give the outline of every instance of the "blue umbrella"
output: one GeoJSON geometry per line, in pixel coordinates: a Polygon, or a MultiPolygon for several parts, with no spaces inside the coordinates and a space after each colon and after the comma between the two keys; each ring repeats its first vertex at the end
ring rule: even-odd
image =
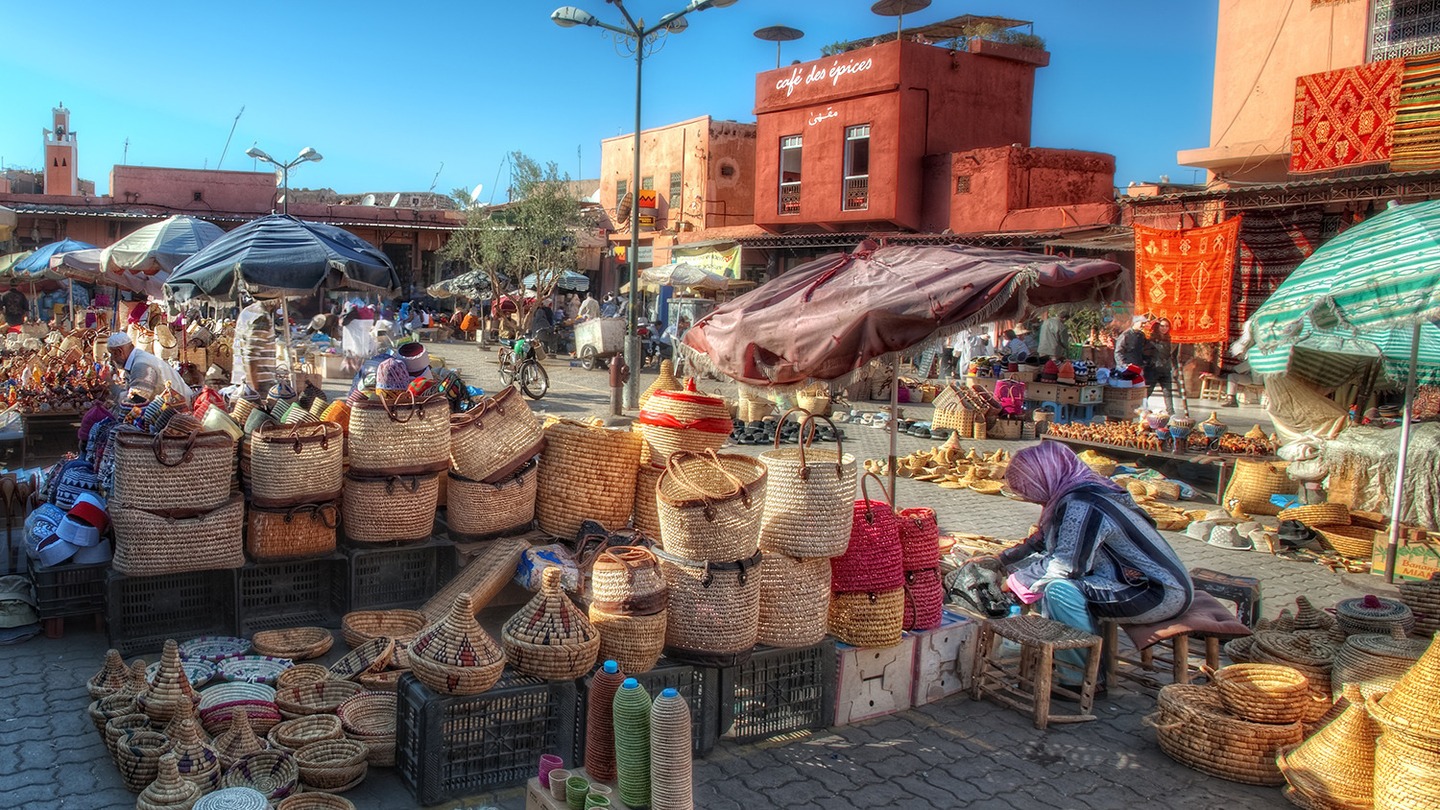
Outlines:
{"type": "Polygon", "coordinates": [[[45,245],[37,249],[24,259],[16,263],[10,270],[16,278],[26,278],[30,280],[35,280],[44,277],[50,268],[50,260],[54,255],[68,252],[95,248],[95,245],[71,239],[67,239],[45,245]]]}

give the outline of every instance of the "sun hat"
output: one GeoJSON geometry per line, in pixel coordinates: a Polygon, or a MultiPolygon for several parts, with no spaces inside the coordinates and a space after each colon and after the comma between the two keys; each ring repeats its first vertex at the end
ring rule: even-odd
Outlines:
{"type": "Polygon", "coordinates": [[[400,345],[396,350],[404,361],[407,371],[413,375],[424,371],[430,367],[430,361],[427,348],[421,343],[417,341],[400,345]]]}
{"type": "Polygon", "coordinates": [[[40,541],[36,550],[38,559],[43,567],[53,567],[63,564],[73,556],[76,551],[77,547],[61,538],[57,534],[53,534],[40,541]]]}
{"type": "Polygon", "coordinates": [[[107,349],[117,348],[134,344],[131,338],[126,332],[113,332],[108,337],[106,343],[107,349]]]}
{"type": "Polygon", "coordinates": [[[102,539],[93,546],[77,548],[71,562],[83,565],[102,564],[108,562],[113,555],[112,543],[107,539],[102,539]]]}
{"type": "Polygon", "coordinates": [[[1234,550],[1252,550],[1253,544],[1249,537],[1240,533],[1234,525],[1217,525],[1212,530],[1206,542],[1210,545],[1219,548],[1234,550]]]}

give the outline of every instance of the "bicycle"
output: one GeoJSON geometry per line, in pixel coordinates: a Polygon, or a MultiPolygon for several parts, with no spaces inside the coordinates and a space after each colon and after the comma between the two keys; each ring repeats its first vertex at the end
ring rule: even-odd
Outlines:
{"type": "Polygon", "coordinates": [[[518,383],[521,391],[532,400],[539,400],[547,393],[550,384],[548,374],[540,363],[535,341],[524,338],[517,338],[509,346],[500,349],[499,358],[500,364],[499,373],[502,384],[509,386],[518,383]]]}

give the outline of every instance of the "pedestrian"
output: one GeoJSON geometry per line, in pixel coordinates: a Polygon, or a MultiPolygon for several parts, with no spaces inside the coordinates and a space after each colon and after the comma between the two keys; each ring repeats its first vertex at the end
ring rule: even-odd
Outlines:
{"type": "Polygon", "coordinates": [[[1066,323],[1057,311],[1052,309],[1041,324],[1039,330],[1038,354],[1048,358],[1054,359],[1058,362],[1068,359],[1070,340],[1066,323]]]}
{"type": "Polygon", "coordinates": [[[1149,337],[1147,333],[1148,319],[1143,315],[1136,315],[1133,320],[1131,326],[1116,339],[1115,346],[1115,368],[1123,369],[1130,366],[1143,369],[1145,363],[1146,347],[1149,341],[1149,337]]]}
{"type": "Polygon", "coordinates": [[[582,321],[594,319],[601,316],[601,306],[595,299],[591,293],[587,292],[584,300],[580,305],[578,309],[577,318],[582,321]]]}
{"type": "Polygon", "coordinates": [[[29,305],[28,300],[24,294],[17,286],[12,285],[0,300],[0,304],[3,308],[4,317],[8,326],[17,327],[24,324],[29,305]]]}
{"type": "Polygon", "coordinates": [[[1004,342],[1001,347],[1001,352],[1007,363],[1018,363],[1026,361],[1029,357],[1030,351],[1026,343],[1018,337],[1014,329],[1006,329],[1002,335],[1004,342]]]}
{"type": "Polygon", "coordinates": [[[612,292],[606,294],[603,302],[600,307],[600,316],[606,318],[612,318],[618,316],[619,305],[616,299],[616,294],[612,292]]]}
{"type": "Polygon", "coordinates": [[[962,337],[957,337],[958,355],[956,365],[957,376],[964,378],[969,372],[970,364],[978,358],[989,356],[992,351],[990,333],[982,328],[974,330],[968,330],[962,333],[962,337]]]}
{"type": "Polygon", "coordinates": [[[1172,391],[1174,362],[1174,349],[1170,334],[1170,323],[1167,318],[1161,318],[1153,322],[1150,336],[1145,346],[1144,376],[1146,383],[1146,400],[1153,394],[1157,386],[1162,389],[1166,413],[1175,414],[1172,391]]]}
{"type": "Polygon", "coordinates": [[[278,301],[255,301],[243,309],[237,318],[233,348],[232,383],[238,386],[248,386],[264,396],[276,382],[276,370],[277,347],[275,325],[272,313],[278,301]]]}

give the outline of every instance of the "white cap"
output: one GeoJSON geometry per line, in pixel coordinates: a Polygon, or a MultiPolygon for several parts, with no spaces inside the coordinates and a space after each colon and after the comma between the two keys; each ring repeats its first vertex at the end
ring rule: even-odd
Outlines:
{"type": "Polygon", "coordinates": [[[124,332],[114,332],[107,338],[107,348],[111,349],[131,345],[133,342],[130,336],[124,332]]]}

